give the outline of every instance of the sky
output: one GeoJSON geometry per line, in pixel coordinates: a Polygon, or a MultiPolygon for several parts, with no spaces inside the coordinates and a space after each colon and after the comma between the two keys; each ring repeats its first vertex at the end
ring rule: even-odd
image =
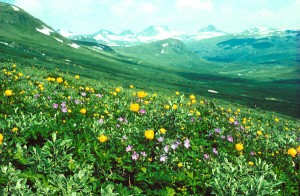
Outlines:
{"type": "Polygon", "coordinates": [[[300,12],[300,0],[0,0],[0,1],[16,5],[47,24],[56,30],[61,29],[72,32],[75,34],[90,34],[103,29],[109,30],[119,34],[124,30],[131,30],[136,33],[140,32],[151,25],[164,25],[186,33],[197,33],[201,28],[211,24],[223,31],[230,33],[237,33],[255,26],[261,27],[284,28],[300,28],[300,18],[298,13],[300,12]]]}

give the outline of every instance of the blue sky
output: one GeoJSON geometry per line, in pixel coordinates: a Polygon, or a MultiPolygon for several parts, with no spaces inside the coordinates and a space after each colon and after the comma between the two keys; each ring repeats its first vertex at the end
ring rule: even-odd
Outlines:
{"type": "Polygon", "coordinates": [[[77,34],[93,33],[101,29],[107,29],[119,34],[123,30],[128,29],[139,32],[151,25],[166,25],[187,33],[194,33],[198,31],[203,27],[212,24],[224,31],[232,33],[239,32],[254,26],[265,27],[288,28],[300,27],[300,18],[298,13],[300,10],[300,0],[147,0],[49,0],[0,0],[1,1],[17,5],[55,29],[60,29],[69,30],[77,34]]]}

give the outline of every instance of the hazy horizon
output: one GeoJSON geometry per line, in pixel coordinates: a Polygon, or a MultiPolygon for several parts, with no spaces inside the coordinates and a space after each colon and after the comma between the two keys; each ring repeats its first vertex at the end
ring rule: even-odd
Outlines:
{"type": "Polygon", "coordinates": [[[52,27],[56,30],[61,29],[65,31],[70,31],[76,34],[89,34],[104,29],[120,34],[124,30],[131,30],[136,33],[140,32],[151,25],[168,26],[185,33],[195,33],[205,26],[212,25],[225,32],[232,33],[237,33],[255,26],[259,27],[286,28],[299,28],[300,24],[300,20],[297,13],[300,9],[300,0],[260,0],[246,1],[230,0],[226,1],[216,0],[155,0],[151,1],[125,0],[67,0],[63,1],[57,0],[50,1],[44,0],[0,0],[0,1],[16,5],[52,27]]]}

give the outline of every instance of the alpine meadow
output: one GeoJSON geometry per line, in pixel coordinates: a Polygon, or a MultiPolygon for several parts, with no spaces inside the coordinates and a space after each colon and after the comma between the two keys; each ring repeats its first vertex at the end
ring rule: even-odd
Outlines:
{"type": "Polygon", "coordinates": [[[144,195],[161,195],[165,196],[182,195],[279,195],[296,196],[300,194],[300,98],[299,94],[300,28],[250,28],[238,33],[228,33],[211,25],[202,28],[196,33],[183,33],[168,26],[152,25],[137,33],[127,29],[118,34],[104,29],[88,34],[76,34],[62,30],[56,30],[16,5],[0,2],[0,195],[144,195]]]}

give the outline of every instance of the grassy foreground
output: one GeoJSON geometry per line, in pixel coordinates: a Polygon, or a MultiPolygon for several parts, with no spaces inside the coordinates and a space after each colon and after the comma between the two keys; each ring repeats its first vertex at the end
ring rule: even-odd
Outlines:
{"type": "Polygon", "coordinates": [[[102,82],[83,78],[56,70],[52,71],[12,64],[1,65],[0,104],[0,195],[169,195],[299,195],[300,183],[299,165],[300,155],[300,130],[299,121],[289,120],[262,111],[245,108],[228,107],[224,108],[214,101],[195,95],[185,95],[175,91],[170,97],[156,92],[145,92],[134,87],[102,82]]]}

